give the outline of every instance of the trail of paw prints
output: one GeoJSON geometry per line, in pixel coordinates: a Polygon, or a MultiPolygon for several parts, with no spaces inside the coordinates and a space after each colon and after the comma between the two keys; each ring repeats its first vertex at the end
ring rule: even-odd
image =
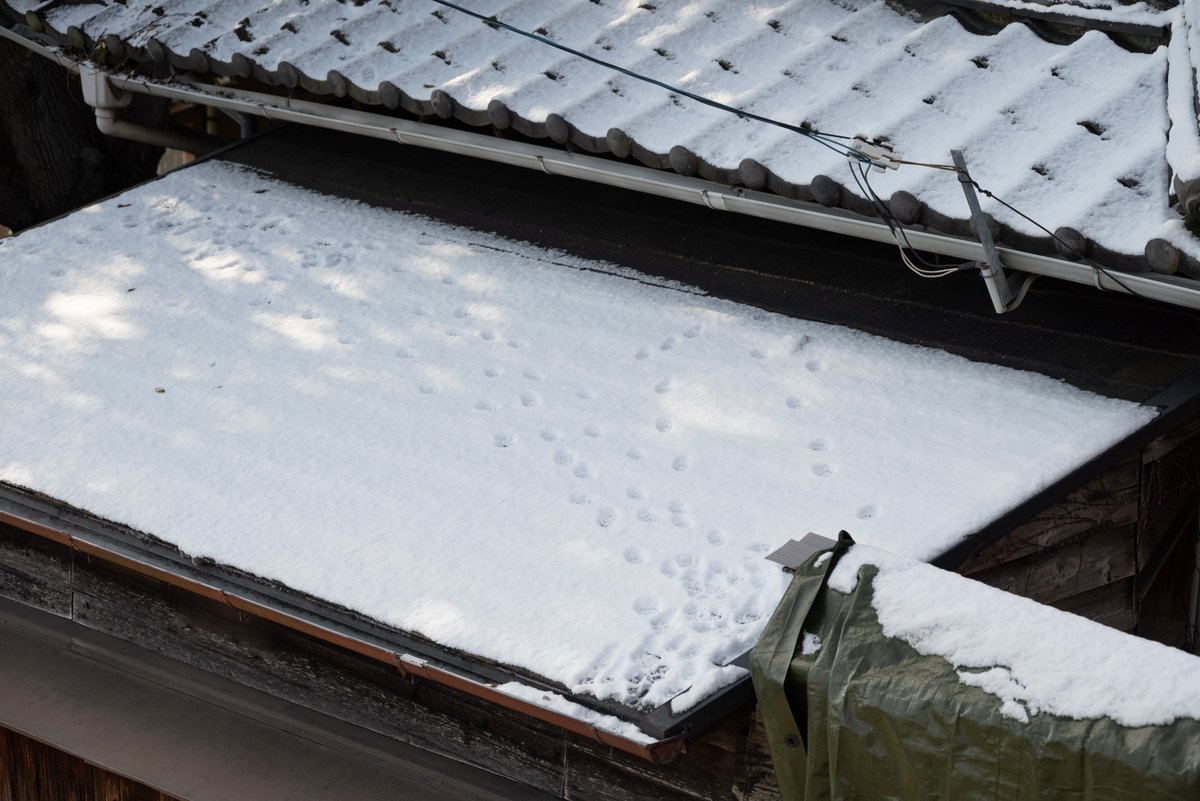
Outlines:
{"type": "MultiPolygon", "coordinates": [[[[635,353],[635,359],[640,360],[649,359],[654,352],[663,353],[673,350],[680,342],[679,337],[670,334],[655,345],[642,345],[635,353]]],[[[679,336],[688,340],[698,338],[702,333],[704,328],[699,324],[694,324],[682,331],[679,336]]]]}

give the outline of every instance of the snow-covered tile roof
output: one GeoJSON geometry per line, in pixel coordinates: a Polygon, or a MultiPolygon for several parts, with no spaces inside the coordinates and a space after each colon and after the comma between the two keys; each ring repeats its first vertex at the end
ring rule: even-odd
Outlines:
{"type": "MultiPolygon", "coordinates": [[[[919,19],[878,0],[659,0],[472,0],[465,6],[623,67],[756,114],[839,134],[885,138],[906,159],[946,164],[952,148],[962,149],[975,179],[1052,231],[1059,230],[1110,266],[1147,270],[1144,248],[1152,240],[1176,242],[1200,256],[1171,206],[1171,173],[1199,159],[1190,100],[1176,97],[1168,120],[1168,49],[1157,42],[1137,53],[1087,25],[1122,21],[1166,28],[1181,12],[1139,4],[1002,2],[983,5],[1016,13],[1027,7],[1072,14],[1082,23],[1072,42],[1052,44],[1024,23],[996,26],[985,34],[970,31],[953,15],[919,19]],[[1168,128],[1176,144],[1167,163],[1168,128]]],[[[41,12],[47,29],[82,47],[103,40],[118,62],[165,61],[179,69],[256,77],[270,84],[353,97],[361,102],[506,129],[588,150],[636,158],[648,165],[873,214],[843,156],[802,135],[732,115],[479,21],[428,0],[328,3],[286,0],[254,8],[224,0],[131,0],[127,3],[51,4],[5,0],[12,10],[41,12]]],[[[875,187],[903,222],[970,236],[967,207],[956,174],[909,165],[875,179],[875,187]]],[[[983,208],[997,220],[1004,240],[1017,248],[1054,252],[1047,233],[986,197],[983,208]]],[[[1161,271],[1181,268],[1170,249],[1154,263],[1161,271]]],[[[1195,85],[1190,70],[1177,78],[1183,88],[1195,85]]],[[[1180,62],[1187,63],[1189,46],[1179,36],[1180,62]]],[[[1200,261],[1181,265],[1200,276],[1200,261]]]]}
{"type": "Polygon", "coordinates": [[[630,706],[686,709],[743,673],[729,662],[755,642],[787,579],[764,555],[793,536],[850,530],[858,540],[919,559],[931,558],[1146,422],[1153,413],[1142,407],[1087,394],[1053,380],[765,312],[624,275],[621,270],[423,219],[311,193],[229,164],[207,161],[0,243],[0,481],[29,488],[166,540],[188,554],[224,562],[468,653],[535,672],[569,689],[630,706]]]}

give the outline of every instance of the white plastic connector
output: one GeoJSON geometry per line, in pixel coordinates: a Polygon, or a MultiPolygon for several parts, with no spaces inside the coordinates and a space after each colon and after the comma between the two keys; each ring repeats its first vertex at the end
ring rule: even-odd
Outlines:
{"type": "Polygon", "coordinates": [[[90,106],[96,109],[121,109],[129,106],[132,96],[119,91],[112,86],[105,73],[85,65],[80,65],[79,73],[84,100],[90,106]]]}
{"type": "Polygon", "coordinates": [[[890,144],[876,144],[869,142],[863,135],[858,135],[850,143],[849,148],[860,156],[848,155],[848,160],[852,163],[868,160],[875,170],[882,173],[887,169],[897,170],[900,166],[896,156],[890,144]]]}

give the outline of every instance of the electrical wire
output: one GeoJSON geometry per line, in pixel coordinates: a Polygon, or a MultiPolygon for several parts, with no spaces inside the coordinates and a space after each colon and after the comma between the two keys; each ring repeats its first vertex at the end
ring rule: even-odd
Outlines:
{"type": "Polygon", "coordinates": [[[643,82],[665,89],[670,92],[718,110],[733,114],[742,119],[754,121],[777,127],[806,137],[841,155],[872,163],[869,158],[836,140],[852,141],[855,137],[828,133],[802,125],[796,125],[734,107],[695,93],[567,46],[541,35],[501,21],[495,16],[486,16],[449,0],[429,0],[434,3],[474,18],[492,27],[503,29],[643,82]]]}
{"type": "MultiPolygon", "coordinates": [[[[1063,248],[1073,254],[1080,261],[1093,269],[1095,274],[1103,274],[1123,289],[1126,293],[1140,297],[1141,293],[1136,292],[1110,271],[1087,257],[1073,246],[1042,224],[984,187],[974,180],[968,171],[963,170],[961,174],[976,190],[1005,207],[1045,233],[1063,248]]],[[[1095,282],[1096,287],[1102,291],[1106,291],[1097,278],[1095,282]]]]}

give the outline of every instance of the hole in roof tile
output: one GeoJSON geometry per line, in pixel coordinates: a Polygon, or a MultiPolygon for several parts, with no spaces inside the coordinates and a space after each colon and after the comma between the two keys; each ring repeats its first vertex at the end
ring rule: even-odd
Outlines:
{"type": "Polygon", "coordinates": [[[1056,78],[1062,79],[1062,71],[1060,67],[1056,66],[1052,67],[1050,71],[1052,76],[1056,78]]]}
{"type": "Polygon", "coordinates": [[[270,49],[269,47],[264,45],[256,48],[251,53],[256,56],[260,56],[264,55],[268,53],[270,49]]]}
{"type": "Polygon", "coordinates": [[[1090,120],[1085,120],[1083,121],[1079,121],[1077,124],[1085,128],[1091,134],[1102,137],[1106,130],[1106,127],[1090,120]]]}
{"type": "Polygon", "coordinates": [[[397,47],[390,41],[385,40],[378,43],[379,47],[390,53],[397,53],[398,51],[397,47]]]}
{"type": "Polygon", "coordinates": [[[922,102],[928,105],[933,105],[937,97],[933,95],[930,95],[923,98],[922,102]]]}
{"type": "Polygon", "coordinates": [[[784,69],[781,74],[786,77],[790,78],[794,77],[794,73],[789,69],[784,69]]]}
{"type": "Polygon", "coordinates": [[[768,20],[767,25],[774,31],[778,33],[782,31],[783,24],[778,19],[771,19],[773,20],[768,20]]]}
{"type": "Polygon", "coordinates": [[[861,82],[857,82],[851,86],[852,91],[859,92],[870,96],[869,88],[865,84],[861,82]]]}
{"type": "Polygon", "coordinates": [[[665,49],[661,47],[655,47],[654,52],[659,56],[669,60],[672,59],[672,55],[665,49]]]}
{"type": "Polygon", "coordinates": [[[240,41],[247,42],[254,41],[254,36],[247,30],[251,23],[248,17],[240,21],[234,29],[234,33],[240,41]]]}
{"type": "Polygon", "coordinates": [[[490,66],[494,71],[503,72],[505,68],[502,62],[498,61],[492,61],[490,66]]]}
{"type": "Polygon", "coordinates": [[[832,40],[841,43],[845,43],[849,40],[847,37],[837,34],[832,34],[831,37],[832,40]]]}
{"type": "Polygon", "coordinates": [[[643,3],[638,6],[639,9],[643,9],[648,11],[653,12],[657,10],[657,6],[653,4],[649,3],[643,3]]]}
{"type": "Polygon", "coordinates": [[[904,46],[904,51],[908,56],[912,57],[916,57],[917,53],[911,44],[904,46]]]}
{"type": "Polygon", "coordinates": [[[543,75],[553,81],[557,81],[561,78],[560,74],[552,70],[548,70],[542,73],[543,75]]]}
{"type": "Polygon", "coordinates": [[[1033,165],[1031,169],[1036,173],[1044,177],[1048,177],[1049,171],[1046,165],[1042,163],[1038,163],[1033,165]]]}
{"type": "Polygon", "coordinates": [[[442,61],[444,64],[449,65],[452,63],[450,59],[444,51],[439,50],[434,52],[430,54],[442,61]]]}
{"type": "Polygon", "coordinates": [[[294,23],[289,21],[283,24],[280,29],[288,31],[294,34],[299,32],[294,23]]]}
{"type": "Polygon", "coordinates": [[[445,17],[443,10],[438,9],[431,12],[432,17],[433,16],[443,23],[447,23],[445,17]]]}
{"type": "Polygon", "coordinates": [[[335,29],[330,31],[330,35],[340,43],[346,46],[350,46],[350,40],[340,29],[335,29]]]}
{"type": "Polygon", "coordinates": [[[716,63],[725,71],[733,72],[735,74],[739,74],[737,70],[734,69],[732,63],[726,59],[717,59],[716,63]]]}
{"type": "Polygon", "coordinates": [[[548,36],[549,32],[547,28],[543,27],[539,27],[534,29],[533,33],[543,36],[548,36]]]}
{"type": "Polygon", "coordinates": [[[1117,179],[1120,184],[1129,189],[1137,189],[1140,185],[1140,180],[1131,176],[1124,176],[1117,179]]]}
{"type": "Polygon", "coordinates": [[[150,10],[154,15],[160,17],[165,15],[165,11],[162,6],[157,6],[150,10]]]}
{"type": "Polygon", "coordinates": [[[977,68],[986,69],[989,67],[989,60],[988,56],[981,56],[972,57],[971,61],[977,68]]]}

